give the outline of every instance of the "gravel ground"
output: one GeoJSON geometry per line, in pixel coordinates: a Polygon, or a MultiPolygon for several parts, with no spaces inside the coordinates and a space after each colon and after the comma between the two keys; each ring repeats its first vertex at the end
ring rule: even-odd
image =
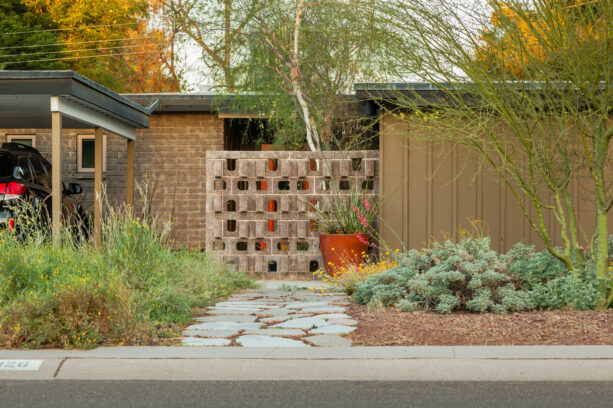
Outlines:
{"type": "Polygon", "coordinates": [[[613,345],[613,310],[601,312],[591,311],[544,311],[515,313],[504,315],[487,313],[479,314],[457,312],[447,315],[423,311],[408,313],[391,308],[369,312],[365,306],[353,304],[348,307],[348,314],[358,321],[358,328],[346,337],[352,340],[354,346],[464,345],[613,345]]]}

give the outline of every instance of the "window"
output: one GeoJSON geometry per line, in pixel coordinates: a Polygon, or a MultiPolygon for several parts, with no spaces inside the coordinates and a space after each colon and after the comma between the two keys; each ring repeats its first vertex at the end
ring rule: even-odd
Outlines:
{"type": "Polygon", "coordinates": [[[38,158],[31,158],[30,161],[31,162],[35,177],[38,184],[48,188],[51,188],[50,177],[47,171],[50,167],[48,164],[38,158]]]}
{"type": "Polygon", "coordinates": [[[36,136],[34,135],[7,135],[7,141],[10,143],[18,143],[31,147],[35,147],[36,136]]]}
{"type": "Polygon", "coordinates": [[[32,183],[34,182],[32,169],[29,162],[29,158],[23,157],[19,159],[18,163],[20,170],[19,169],[20,177],[21,179],[27,182],[32,183]]]}
{"type": "MultiPolygon", "coordinates": [[[[78,172],[94,172],[95,158],[94,154],[95,148],[95,135],[77,135],[77,168],[78,172]]],[[[106,136],[105,134],[103,137],[103,171],[106,171],[106,136]]]]}

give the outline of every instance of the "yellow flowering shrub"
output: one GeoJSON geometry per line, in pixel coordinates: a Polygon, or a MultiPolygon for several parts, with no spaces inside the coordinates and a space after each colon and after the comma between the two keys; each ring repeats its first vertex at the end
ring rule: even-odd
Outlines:
{"type": "MultiPolygon", "coordinates": [[[[364,262],[357,265],[344,265],[335,269],[333,277],[329,275],[323,270],[319,270],[313,273],[314,277],[335,288],[338,288],[349,294],[353,293],[357,284],[366,281],[371,276],[388,270],[398,265],[394,255],[388,251],[385,255],[378,260],[369,261],[365,253],[363,253],[364,262]]],[[[399,252],[398,248],[395,252],[399,252]]]]}

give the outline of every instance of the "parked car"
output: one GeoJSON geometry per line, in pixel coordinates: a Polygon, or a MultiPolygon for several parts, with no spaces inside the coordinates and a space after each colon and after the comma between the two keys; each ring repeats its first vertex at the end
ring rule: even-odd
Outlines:
{"type": "MultiPolygon", "coordinates": [[[[52,210],[51,185],[52,166],[35,148],[17,143],[4,143],[0,148],[0,227],[12,229],[16,228],[14,210],[20,202],[30,202],[34,208],[41,208],[44,219],[48,222],[52,210]]],[[[82,190],[80,184],[75,183],[63,184],[62,208],[63,220],[71,225],[84,225],[86,215],[80,203],[71,196],[81,194],[82,190]]]]}

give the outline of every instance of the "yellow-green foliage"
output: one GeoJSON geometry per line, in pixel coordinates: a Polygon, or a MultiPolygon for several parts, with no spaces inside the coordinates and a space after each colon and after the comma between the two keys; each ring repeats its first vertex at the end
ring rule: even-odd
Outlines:
{"type": "Polygon", "coordinates": [[[106,343],[135,342],[144,341],[157,333],[157,326],[190,321],[192,309],[210,304],[214,298],[226,296],[240,288],[252,287],[252,283],[247,277],[215,262],[202,252],[170,247],[168,243],[168,229],[162,228],[151,218],[143,219],[133,216],[128,212],[111,210],[104,223],[105,238],[100,249],[96,249],[86,240],[80,240],[69,234],[65,235],[62,246],[53,246],[46,234],[33,232],[20,235],[6,231],[0,232],[0,347],[38,347],[46,345],[84,348],[106,343]]]}

